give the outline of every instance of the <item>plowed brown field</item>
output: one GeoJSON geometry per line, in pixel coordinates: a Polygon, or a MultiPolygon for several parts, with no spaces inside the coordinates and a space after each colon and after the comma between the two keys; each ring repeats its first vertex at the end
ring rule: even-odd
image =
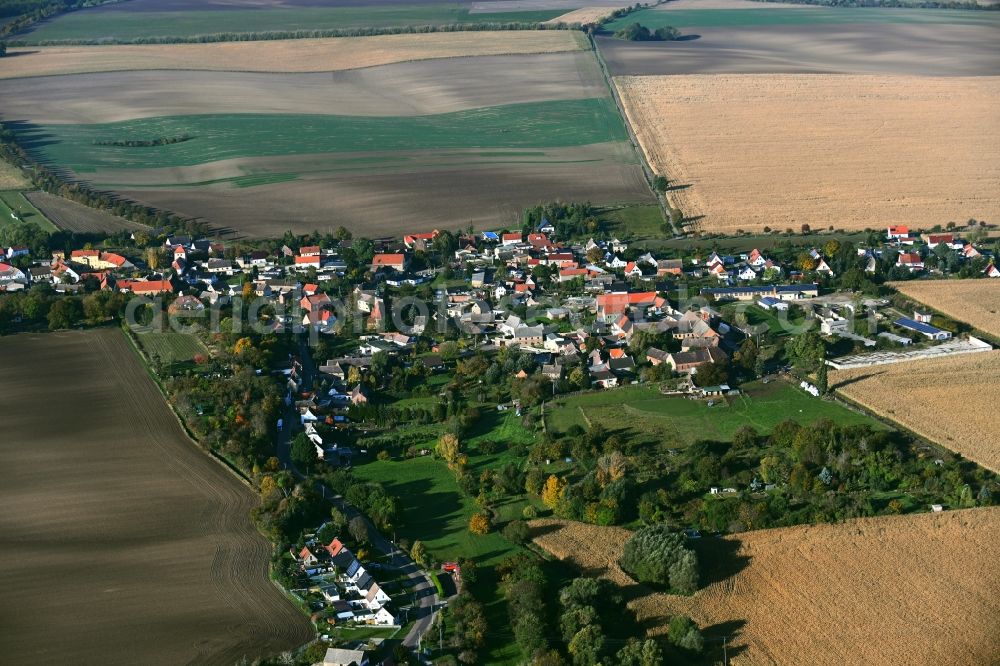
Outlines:
{"type": "Polygon", "coordinates": [[[993,434],[996,424],[996,402],[1000,392],[1000,351],[995,351],[837,371],[830,373],[830,385],[841,394],[870,410],[896,422],[910,430],[966,457],[995,472],[1000,472],[1000,443],[993,434]]]}
{"type": "Polygon", "coordinates": [[[967,323],[978,329],[1000,338],[1000,280],[990,279],[968,279],[964,280],[907,281],[890,284],[896,289],[907,296],[960,321],[967,323]]]}
{"type": "MultiPolygon", "coordinates": [[[[633,598],[629,605],[652,634],[664,633],[670,614],[686,613],[702,626],[711,647],[727,636],[729,663],[737,665],[815,664],[935,666],[998,663],[1000,656],[1000,572],[993,557],[1000,545],[1000,506],[980,509],[865,519],[836,524],[757,531],[721,539],[704,539],[697,545],[700,552],[728,553],[714,558],[718,566],[706,573],[710,583],[690,597],[652,593],[626,581],[633,598]]],[[[620,556],[624,530],[550,520],[532,521],[538,545],[592,573],[599,573],[620,556]]],[[[608,577],[620,583],[622,574],[612,565],[608,577]]]]}
{"type": "Polygon", "coordinates": [[[339,71],[409,61],[468,56],[549,53],[580,50],[584,43],[579,33],[563,31],[482,31],[387,35],[322,39],[280,40],[268,41],[265,49],[259,42],[228,42],[196,44],[88,46],[38,47],[10,50],[11,57],[0,71],[0,78],[18,78],[59,74],[141,70],[193,70],[292,73],[339,71]]]}
{"type": "Polygon", "coordinates": [[[270,545],[255,531],[248,516],[257,496],[187,439],[123,335],[117,329],[7,337],[0,344],[0,413],[4,426],[0,442],[5,474],[0,493],[4,508],[0,516],[0,580],[4,580],[0,606],[0,654],[4,663],[143,664],[233,664],[245,655],[251,658],[290,649],[308,640],[312,633],[307,619],[286,600],[267,578],[270,545]]]}
{"type": "Polygon", "coordinates": [[[615,77],[630,122],[652,166],[682,188],[668,194],[699,229],[712,232],[798,228],[804,223],[817,228],[865,229],[900,223],[919,228],[970,219],[1000,219],[1000,124],[996,123],[995,101],[1000,95],[1000,77],[920,77],[863,75],[714,75],[615,77]]]}

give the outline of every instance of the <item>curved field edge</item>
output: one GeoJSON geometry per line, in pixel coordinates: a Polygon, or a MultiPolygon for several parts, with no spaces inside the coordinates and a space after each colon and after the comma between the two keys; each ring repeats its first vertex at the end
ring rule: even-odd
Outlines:
{"type": "Polygon", "coordinates": [[[476,56],[554,53],[581,50],[587,45],[581,32],[551,31],[495,31],[407,34],[252,42],[226,42],[198,44],[87,46],[59,46],[10,49],[8,55],[17,56],[5,60],[0,79],[118,71],[155,70],[183,70],[288,73],[308,73],[347,70],[421,60],[476,56]]]}
{"type": "Polygon", "coordinates": [[[313,635],[307,620],[268,579],[269,544],[254,528],[248,515],[258,498],[186,437],[120,330],[106,329],[81,332],[13,336],[0,345],[0,373],[6,386],[19,386],[4,423],[13,445],[29,436],[33,446],[5,450],[11,476],[0,492],[13,512],[6,521],[3,566],[14,582],[7,590],[12,603],[4,605],[3,623],[8,629],[0,639],[0,652],[17,661],[64,659],[83,661],[101,653],[104,664],[132,663],[141,651],[144,663],[228,663],[293,648],[313,635]],[[62,637],[58,644],[45,640],[54,630],[62,637]],[[51,405],[59,405],[60,419],[50,418],[51,405]]]}
{"type": "Polygon", "coordinates": [[[994,435],[996,421],[995,403],[1000,391],[1000,350],[988,352],[830,372],[829,385],[843,396],[869,410],[923,437],[964,456],[995,472],[1000,472],[1000,445],[994,435]]]}
{"type": "Polygon", "coordinates": [[[531,521],[535,543],[558,558],[571,562],[589,575],[603,575],[623,586],[630,607],[652,635],[664,633],[671,614],[687,614],[703,627],[708,642],[727,639],[733,664],[820,663],[871,665],[904,663],[924,666],[965,663],[996,663],[1000,657],[1000,644],[994,639],[1000,630],[1000,572],[991,561],[1000,543],[1000,507],[860,519],[842,523],[756,531],[722,538],[704,538],[696,543],[706,580],[702,589],[689,597],[661,594],[635,584],[615,565],[628,531],[552,519],[531,521]]]}

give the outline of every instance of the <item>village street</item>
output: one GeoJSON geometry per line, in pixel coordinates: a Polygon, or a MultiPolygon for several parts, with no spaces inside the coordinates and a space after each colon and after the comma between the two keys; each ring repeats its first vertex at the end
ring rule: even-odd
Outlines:
{"type": "MultiPolygon", "coordinates": [[[[406,552],[398,548],[388,539],[362,514],[323,484],[317,482],[317,490],[350,519],[360,515],[368,524],[368,531],[372,547],[387,557],[383,565],[405,573],[410,583],[409,589],[413,599],[411,608],[407,614],[407,619],[416,621],[402,641],[406,647],[416,647],[431,625],[438,602],[434,587],[427,574],[416,565],[406,552]]],[[[290,454],[293,425],[298,423],[299,416],[293,401],[283,412],[284,427],[278,434],[278,455],[280,463],[300,481],[306,476],[295,466],[290,454]]],[[[316,369],[308,345],[302,340],[299,352],[302,366],[301,387],[304,391],[310,390],[316,369]]]]}

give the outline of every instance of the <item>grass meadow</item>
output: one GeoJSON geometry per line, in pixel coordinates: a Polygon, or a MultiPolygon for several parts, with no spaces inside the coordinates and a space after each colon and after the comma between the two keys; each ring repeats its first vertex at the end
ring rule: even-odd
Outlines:
{"type": "Polygon", "coordinates": [[[767,384],[753,382],[743,386],[745,393],[737,397],[717,398],[711,408],[705,401],[661,395],[655,386],[631,386],[609,391],[584,393],[559,400],[547,405],[545,418],[548,428],[564,432],[574,425],[586,428],[591,424],[600,424],[610,433],[624,433],[650,445],[667,443],[686,445],[698,440],[729,441],[738,429],[746,425],[753,426],[760,434],[767,434],[780,422],[790,419],[805,425],[826,417],[840,424],[863,424],[882,428],[877,421],[835,403],[818,399],[781,380],[773,380],[767,384]]]}
{"type": "Polygon", "coordinates": [[[148,356],[157,356],[161,361],[168,363],[188,361],[192,360],[195,355],[201,354],[208,355],[208,350],[197,337],[183,333],[171,332],[147,332],[138,334],[137,338],[148,356]]]}
{"type": "Polygon", "coordinates": [[[19,223],[12,216],[12,212],[23,222],[36,224],[44,230],[52,232],[58,231],[57,227],[34,206],[31,202],[27,200],[21,191],[5,191],[0,193],[0,226],[19,223]]]}

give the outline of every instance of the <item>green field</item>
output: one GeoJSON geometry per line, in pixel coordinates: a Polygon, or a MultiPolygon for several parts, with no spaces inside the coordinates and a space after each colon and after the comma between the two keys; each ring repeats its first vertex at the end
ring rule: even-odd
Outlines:
{"type": "Polygon", "coordinates": [[[189,361],[193,359],[195,355],[201,354],[208,355],[208,350],[195,335],[172,332],[147,332],[137,334],[137,338],[148,356],[155,356],[167,363],[189,361]]]}
{"type": "Polygon", "coordinates": [[[16,214],[23,223],[35,223],[44,230],[55,233],[59,229],[24,197],[23,193],[19,191],[5,191],[0,193],[0,226],[19,224],[11,215],[16,214]]]}
{"type": "Polygon", "coordinates": [[[467,528],[469,518],[478,510],[474,502],[461,493],[452,474],[445,463],[430,456],[424,456],[405,460],[373,461],[355,466],[354,471],[359,478],[382,483],[390,493],[403,499],[404,510],[403,523],[396,535],[412,540],[421,539],[435,557],[442,560],[463,557],[475,558],[482,565],[495,564],[514,551],[515,547],[496,532],[481,536],[471,534],[467,528]]]}
{"type": "Polygon", "coordinates": [[[512,23],[536,23],[559,16],[564,10],[525,11],[494,13],[470,13],[469,9],[456,4],[426,5],[389,5],[362,7],[296,7],[264,9],[201,10],[152,12],[131,10],[127,2],[119,6],[73,12],[41,25],[33,31],[17,38],[29,44],[66,41],[128,41],[155,38],[188,38],[204,35],[263,32],[343,30],[368,27],[380,28],[458,24],[512,23]]]}
{"type": "Polygon", "coordinates": [[[625,140],[625,129],[612,101],[606,98],[587,99],[505,105],[443,114],[407,117],[381,117],[257,114],[173,116],[100,124],[43,126],[24,134],[23,140],[47,161],[84,173],[100,169],[137,169],[188,166],[232,158],[350,152],[480,148],[557,148],[625,140]],[[190,140],[164,145],[137,147],[96,144],[191,135],[190,140]]]}
{"type": "Polygon", "coordinates": [[[776,25],[815,25],[877,23],[915,23],[979,25],[1000,26],[1000,13],[987,11],[899,9],[895,8],[843,8],[811,7],[805,8],[734,9],[680,9],[676,10],[646,9],[635,12],[604,25],[604,29],[613,32],[633,23],[639,23],[651,29],[667,26],[672,26],[683,30],[687,28],[771,26],[776,25]]]}
{"type": "Polygon", "coordinates": [[[664,234],[662,227],[665,221],[662,210],[659,205],[634,205],[605,209],[598,212],[598,217],[604,229],[609,233],[621,236],[628,235],[636,239],[656,239],[669,238],[670,234],[664,234]]]}
{"type": "Polygon", "coordinates": [[[748,424],[762,434],[768,434],[778,423],[790,419],[806,425],[826,417],[840,424],[863,424],[882,428],[878,422],[835,403],[818,399],[781,380],[775,380],[766,385],[756,382],[744,385],[745,395],[728,399],[716,398],[714,406],[709,407],[706,401],[660,395],[658,389],[652,386],[630,386],[614,390],[576,395],[550,404],[546,412],[546,421],[549,428],[564,432],[573,425],[588,428],[588,422],[601,425],[611,433],[618,432],[648,443],[686,445],[698,440],[728,441],[739,428],[748,424]]]}

